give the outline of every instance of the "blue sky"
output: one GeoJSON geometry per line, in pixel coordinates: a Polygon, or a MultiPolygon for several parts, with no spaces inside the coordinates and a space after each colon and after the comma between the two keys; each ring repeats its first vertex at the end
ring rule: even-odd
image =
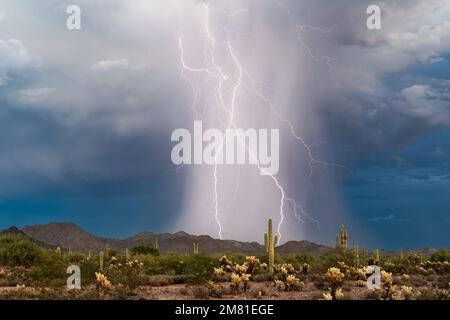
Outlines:
{"type": "MultiPolygon", "coordinates": [[[[280,179],[288,197],[299,203],[305,212],[296,211],[285,199],[283,233],[285,239],[306,239],[331,245],[341,222],[348,226],[352,240],[362,246],[390,248],[409,247],[450,247],[450,6],[446,0],[395,0],[382,4],[382,30],[370,31],[365,27],[367,1],[311,1],[223,0],[212,6],[210,20],[212,33],[219,38],[227,34],[240,60],[255,78],[244,83],[249,87],[256,85],[312,148],[314,158],[334,165],[323,166],[316,161],[310,176],[308,151],[294,139],[286,123],[257,108],[263,104],[245,90],[239,93],[241,125],[279,127],[282,133],[280,179]]],[[[68,31],[65,26],[67,2],[55,0],[32,1],[6,0],[0,4],[0,197],[0,228],[47,223],[53,221],[70,221],[95,234],[121,238],[143,231],[161,232],[183,230],[217,237],[210,169],[175,168],[170,159],[172,129],[192,126],[192,83],[197,94],[194,100],[205,118],[223,124],[220,114],[211,106],[214,93],[209,78],[180,72],[179,38],[183,37],[187,61],[197,66],[204,62],[205,10],[201,1],[162,1],[79,0],[73,2],[82,8],[82,30],[68,31]]],[[[268,216],[279,222],[279,190],[254,174],[251,168],[243,167],[239,172],[223,170],[220,176],[221,215],[225,237],[259,241],[268,216]]],[[[217,54],[217,62],[229,69],[231,60],[217,54]]],[[[230,78],[237,76],[230,67],[230,78]]]]}

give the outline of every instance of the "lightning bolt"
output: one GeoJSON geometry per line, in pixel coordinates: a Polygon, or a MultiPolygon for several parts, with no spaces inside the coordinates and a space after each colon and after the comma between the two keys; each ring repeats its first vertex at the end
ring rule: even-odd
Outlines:
{"type": "MultiPolygon", "coordinates": [[[[272,114],[282,123],[286,125],[292,137],[301,143],[304,148],[309,159],[309,178],[313,173],[313,165],[317,164],[326,167],[332,166],[346,168],[338,164],[328,163],[315,158],[312,151],[312,147],[297,133],[293,124],[287,119],[283,117],[271,101],[257,88],[257,84],[249,72],[244,68],[236,54],[229,36],[231,31],[224,29],[226,40],[220,43],[214,36],[210,27],[210,6],[204,2],[205,20],[203,25],[205,36],[204,65],[200,67],[193,67],[186,63],[182,36],[178,37],[181,65],[181,75],[188,83],[193,93],[193,101],[191,105],[194,115],[198,117],[199,113],[196,107],[199,96],[194,82],[185,73],[198,73],[205,74],[208,78],[208,82],[214,81],[215,94],[221,107],[228,115],[224,135],[215,154],[215,161],[213,171],[213,188],[214,218],[218,227],[218,235],[222,240],[222,227],[220,218],[218,185],[220,181],[218,175],[218,158],[223,150],[229,129],[237,129],[235,114],[239,93],[246,89],[255,95],[261,102],[267,106],[272,114]],[[225,68],[216,62],[216,51],[218,46],[224,47],[231,59],[237,71],[236,80],[224,72],[225,68]],[[226,93],[231,93],[229,104],[225,100],[226,93]]],[[[268,173],[260,164],[252,150],[247,146],[240,136],[239,143],[248,151],[250,156],[255,161],[260,172],[272,180],[280,195],[279,205],[279,214],[280,218],[277,229],[279,239],[281,239],[281,230],[284,220],[286,207],[291,210],[295,218],[302,222],[304,217],[314,222],[319,226],[319,222],[315,219],[299,204],[292,198],[287,196],[283,185],[276,175],[268,173]]],[[[244,8],[226,15],[230,18],[248,12],[244,8]]],[[[307,49],[315,61],[322,61],[323,57],[318,58],[312,55],[312,49],[307,49]]],[[[309,48],[301,41],[305,47],[309,48]]]]}
{"type": "Polygon", "coordinates": [[[332,32],[335,27],[334,25],[332,26],[328,29],[323,29],[316,27],[305,25],[296,25],[296,29],[298,37],[298,40],[301,46],[306,49],[306,50],[311,58],[317,62],[320,62],[324,60],[328,66],[331,66],[331,62],[333,59],[329,56],[317,56],[313,54],[313,49],[309,46],[304,42],[302,34],[304,30],[310,30],[322,33],[322,34],[326,34],[330,32],[332,32]]]}

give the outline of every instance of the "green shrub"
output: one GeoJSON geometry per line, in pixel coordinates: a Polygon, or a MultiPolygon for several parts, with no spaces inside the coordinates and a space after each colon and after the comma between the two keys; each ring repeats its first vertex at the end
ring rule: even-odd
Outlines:
{"type": "Polygon", "coordinates": [[[446,261],[450,262],[450,251],[444,250],[438,250],[438,251],[432,254],[430,258],[431,261],[436,262],[442,262],[446,261]]]}
{"type": "Polygon", "coordinates": [[[44,253],[42,249],[35,244],[21,236],[15,236],[8,235],[0,237],[0,264],[4,265],[17,266],[30,266],[42,262],[44,258],[44,253]]]}
{"type": "Polygon", "coordinates": [[[71,264],[76,264],[82,262],[86,257],[83,253],[75,252],[69,252],[71,253],[67,253],[64,257],[67,262],[71,264]]]}
{"type": "Polygon", "coordinates": [[[138,244],[131,249],[131,252],[135,255],[148,255],[159,256],[159,250],[152,244],[138,244]]]}

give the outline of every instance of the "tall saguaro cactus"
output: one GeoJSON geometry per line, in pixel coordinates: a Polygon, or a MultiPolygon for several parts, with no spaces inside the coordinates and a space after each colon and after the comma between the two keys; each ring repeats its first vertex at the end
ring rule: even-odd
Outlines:
{"type": "Polygon", "coordinates": [[[99,265],[100,271],[103,271],[104,263],[104,252],[102,251],[100,252],[99,253],[99,265]]]}
{"type": "Polygon", "coordinates": [[[355,264],[358,268],[360,264],[360,254],[359,247],[357,244],[354,248],[354,252],[355,264]]]}
{"type": "Polygon", "coordinates": [[[342,253],[345,255],[347,251],[348,239],[349,239],[348,232],[345,228],[343,224],[341,226],[341,245],[342,253]]]}
{"type": "Polygon", "coordinates": [[[336,254],[339,254],[340,250],[340,241],[339,236],[340,235],[336,234],[336,239],[335,250],[336,254]]]}
{"type": "Polygon", "coordinates": [[[272,219],[268,219],[268,233],[265,233],[264,237],[266,252],[268,255],[268,262],[269,260],[268,267],[270,272],[273,273],[273,269],[275,254],[275,248],[277,244],[278,240],[278,236],[273,236],[272,227],[272,219]]]}
{"type": "Polygon", "coordinates": [[[195,243],[194,241],[193,246],[193,253],[194,255],[198,255],[199,254],[199,250],[198,243],[195,243]]]}

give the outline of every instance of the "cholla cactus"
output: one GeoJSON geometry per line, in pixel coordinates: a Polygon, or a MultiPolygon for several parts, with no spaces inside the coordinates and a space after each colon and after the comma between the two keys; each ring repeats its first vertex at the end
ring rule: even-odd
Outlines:
{"type": "Polygon", "coordinates": [[[410,277],[408,274],[403,274],[401,277],[402,284],[403,283],[407,283],[409,281],[410,277]]]}
{"type": "Polygon", "coordinates": [[[382,291],[382,294],[383,298],[387,299],[392,300],[392,299],[394,292],[393,282],[392,273],[388,273],[383,270],[381,272],[382,291]]]}
{"type": "Polygon", "coordinates": [[[245,263],[241,265],[237,264],[234,267],[235,274],[236,273],[241,275],[247,273],[248,268],[246,264],[245,263]]]}
{"type": "Polygon", "coordinates": [[[286,267],[285,266],[281,266],[280,271],[281,274],[285,276],[288,275],[288,271],[286,267]]]}
{"type": "Polygon", "coordinates": [[[247,255],[245,264],[247,265],[247,272],[251,275],[255,268],[257,268],[260,264],[260,260],[258,259],[254,256],[248,256],[247,255]]]}
{"type": "Polygon", "coordinates": [[[104,292],[110,289],[112,286],[111,282],[108,280],[106,276],[101,273],[97,273],[96,271],[95,275],[96,277],[96,283],[97,291],[100,292],[104,292]]]}
{"type": "Polygon", "coordinates": [[[413,288],[408,286],[402,285],[401,288],[401,293],[403,296],[405,300],[410,300],[413,294],[413,288]]]}
{"type": "Polygon", "coordinates": [[[340,284],[343,280],[345,276],[341,271],[340,269],[335,267],[332,267],[328,269],[326,274],[325,275],[326,280],[333,284],[340,284]]]}
{"type": "Polygon", "coordinates": [[[220,276],[222,276],[226,274],[225,270],[221,267],[218,268],[214,267],[213,275],[217,277],[220,276]]]}
{"type": "Polygon", "coordinates": [[[237,273],[233,272],[230,279],[232,283],[231,286],[236,292],[239,290],[240,283],[242,282],[242,279],[237,273]]]}
{"type": "Polygon", "coordinates": [[[299,290],[303,288],[304,284],[303,282],[302,282],[297,278],[293,275],[289,275],[286,277],[285,284],[285,290],[288,291],[295,290],[299,290]]]}
{"type": "Polygon", "coordinates": [[[343,295],[342,289],[337,289],[335,295],[336,300],[342,300],[344,297],[344,293],[343,295]]]}
{"type": "Polygon", "coordinates": [[[283,281],[275,279],[274,282],[274,286],[280,291],[282,291],[284,287],[284,285],[283,281]]]}
{"type": "Polygon", "coordinates": [[[249,287],[248,283],[249,283],[251,275],[249,274],[242,274],[241,276],[241,280],[243,284],[243,290],[245,293],[249,287]]]}
{"type": "Polygon", "coordinates": [[[99,254],[99,265],[100,271],[102,271],[104,267],[104,253],[102,250],[99,254]]]}
{"type": "Polygon", "coordinates": [[[323,296],[322,300],[333,300],[333,297],[330,292],[325,292],[324,294],[323,292],[323,296]]]}
{"type": "Polygon", "coordinates": [[[308,263],[304,263],[302,266],[302,271],[305,276],[311,268],[311,267],[308,263]]]}
{"type": "Polygon", "coordinates": [[[272,219],[268,219],[268,233],[265,233],[264,237],[266,252],[268,255],[268,259],[269,263],[268,264],[269,272],[273,273],[273,268],[275,257],[275,248],[277,244],[278,240],[278,236],[273,236],[272,229],[272,219]]]}
{"type": "Polygon", "coordinates": [[[330,293],[332,296],[333,300],[336,300],[337,298],[336,294],[338,287],[342,282],[345,276],[341,271],[339,268],[338,268],[333,267],[328,269],[326,275],[325,273],[325,278],[330,284],[330,293]]]}
{"type": "Polygon", "coordinates": [[[360,287],[366,287],[367,284],[366,281],[362,280],[357,280],[356,283],[357,286],[360,287]]]}
{"type": "Polygon", "coordinates": [[[227,266],[231,266],[232,264],[232,262],[225,256],[227,255],[223,255],[220,259],[219,257],[219,261],[221,265],[221,266],[225,267],[227,266]]]}

